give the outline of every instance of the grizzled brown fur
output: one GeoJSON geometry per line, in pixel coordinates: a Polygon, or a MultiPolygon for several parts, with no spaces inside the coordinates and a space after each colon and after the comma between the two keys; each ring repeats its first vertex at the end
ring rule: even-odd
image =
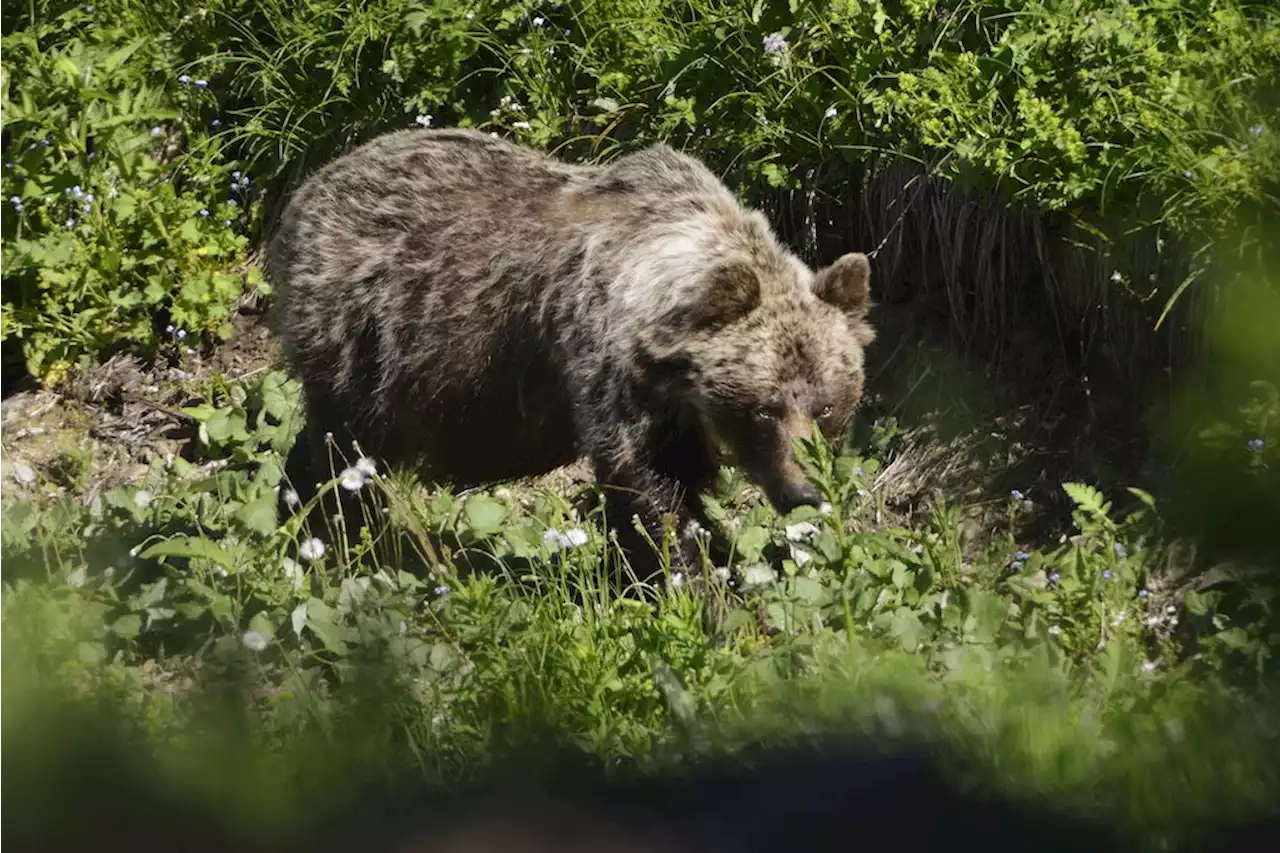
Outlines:
{"type": "MultiPolygon", "coordinates": [[[[697,494],[711,483],[722,447],[730,452],[781,511],[820,500],[792,457],[790,437],[808,434],[815,421],[830,436],[845,429],[863,392],[863,349],[875,336],[867,321],[869,264],[863,254],[846,254],[816,275],[778,242],[760,213],[748,210],[698,161],[659,144],[601,166],[571,165],[475,131],[412,129],[385,134],[325,166],[294,193],[268,251],[268,271],[279,292],[275,325],[303,385],[313,448],[324,432],[357,439],[366,453],[392,466],[412,465],[427,479],[463,487],[547,472],[587,454],[607,491],[606,517],[633,558],[644,560],[631,520],[636,513],[657,542],[664,515],[685,532],[690,520],[707,521],[697,494]]],[[[685,560],[697,559],[687,535],[680,546],[685,560]]]]}

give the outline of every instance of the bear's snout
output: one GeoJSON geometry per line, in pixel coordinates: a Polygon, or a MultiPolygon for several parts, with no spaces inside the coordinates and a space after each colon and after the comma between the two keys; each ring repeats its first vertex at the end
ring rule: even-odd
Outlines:
{"type": "Polygon", "coordinates": [[[803,506],[819,507],[822,501],[821,493],[810,483],[804,481],[788,482],[783,484],[774,501],[778,513],[785,514],[798,507],[803,506]]]}

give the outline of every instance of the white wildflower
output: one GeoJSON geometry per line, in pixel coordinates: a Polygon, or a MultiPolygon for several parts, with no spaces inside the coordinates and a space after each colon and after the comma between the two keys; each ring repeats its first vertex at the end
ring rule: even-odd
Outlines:
{"type": "Polygon", "coordinates": [[[545,19],[541,16],[536,16],[532,19],[532,23],[534,27],[542,27],[545,23],[545,19]]]}
{"type": "Polygon", "coordinates": [[[363,473],[367,479],[371,479],[375,477],[377,473],[376,464],[373,459],[365,456],[360,456],[353,467],[363,473]]]}
{"type": "Polygon", "coordinates": [[[683,572],[676,572],[671,578],[671,587],[674,589],[679,589],[683,587],[685,580],[683,572]]]}
{"type": "Polygon", "coordinates": [[[366,479],[364,472],[355,467],[348,467],[341,472],[340,479],[340,485],[345,489],[352,492],[358,491],[365,485],[366,479]]]}
{"type": "Polygon", "coordinates": [[[521,130],[527,130],[531,129],[531,124],[526,121],[517,121],[512,124],[513,128],[521,130]]]}
{"type": "Polygon", "coordinates": [[[149,491],[147,490],[140,490],[134,494],[134,503],[137,508],[146,508],[152,503],[154,495],[149,491]]]}
{"type": "Polygon", "coordinates": [[[1051,625],[1048,629],[1048,634],[1052,636],[1056,636],[1060,634],[1061,630],[1060,626],[1056,625],[1051,625]]]}
{"type": "Polygon", "coordinates": [[[297,492],[292,489],[287,489],[283,494],[283,500],[287,507],[292,510],[296,509],[300,504],[300,498],[297,492]]]}
{"type": "Polygon", "coordinates": [[[415,120],[417,124],[425,128],[430,127],[434,117],[430,114],[426,114],[424,115],[418,115],[415,120]]]}
{"type": "Polygon", "coordinates": [[[837,116],[838,112],[836,107],[832,106],[827,109],[825,113],[825,117],[829,119],[833,119],[837,116]]]}
{"type": "Polygon", "coordinates": [[[313,537],[302,542],[299,547],[299,556],[304,560],[311,562],[319,559],[325,554],[325,543],[317,537],[313,537]]]}
{"type": "Polygon", "coordinates": [[[31,485],[35,480],[35,472],[27,463],[19,462],[14,465],[13,476],[16,482],[22,485],[31,485]]]}
{"type": "Polygon", "coordinates": [[[1157,662],[1153,661],[1145,661],[1141,666],[1141,670],[1144,672],[1150,672],[1155,670],[1158,666],[1157,662]]]}
{"type": "Polygon", "coordinates": [[[581,528],[571,528],[565,532],[563,541],[566,547],[577,547],[586,544],[589,538],[587,532],[581,528]]]}
{"type": "Polygon", "coordinates": [[[261,652],[266,648],[267,644],[266,638],[260,632],[251,630],[245,633],[242,638],[242,642],[246,647],[255,652],[261,652]]]}

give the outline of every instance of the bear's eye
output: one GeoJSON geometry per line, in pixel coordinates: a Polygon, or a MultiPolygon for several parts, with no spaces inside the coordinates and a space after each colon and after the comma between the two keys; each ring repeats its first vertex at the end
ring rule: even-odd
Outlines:
{"type": "Polygon", "coordinates": [[[820,411],[818,415],[818,420],[825,420],[831,417],[834,412],[834,407],[831,405],[825,405],[820,411]]]}
{"type": "Polygon", "coordinates": [[[752,412],[752,417],[757,421],[764,423],[770,423],[777,419],[777,414],[772,408],[766,407],[757,407],[752,412]]]}

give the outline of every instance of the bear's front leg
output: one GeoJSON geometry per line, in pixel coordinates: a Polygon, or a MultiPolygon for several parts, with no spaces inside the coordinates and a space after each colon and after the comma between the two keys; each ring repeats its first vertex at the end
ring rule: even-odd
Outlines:
{"type": "Polygon", "coordinates": [[[700,521],[693,511],[689,490],[674,477],[666,476],[652,469],[611,466],[603,460],[596,459],[597,480],[605,491],[605,514],[607,529],[613,531],[637,581],[662,585],[666,558],[670,555],[670,568],[674,571],[696,571],[702,566],[702,554],[697,541],[693,521],[700,521]],[[644,532],[637,531],[635,521],[637,517],[644,532]]]}

